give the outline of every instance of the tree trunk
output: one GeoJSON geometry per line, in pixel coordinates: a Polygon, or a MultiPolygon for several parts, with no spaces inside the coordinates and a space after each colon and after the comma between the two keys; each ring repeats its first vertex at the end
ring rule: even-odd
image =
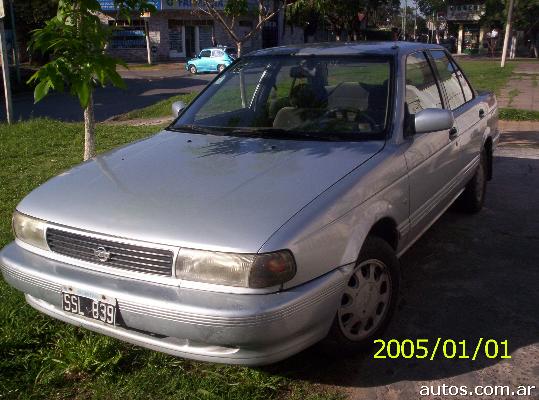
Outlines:
{"type": "Polygon", "coordinates": [[[242,42],[236,42],[237,52],[237,56],[238,58],[241,57],[242,49],[242,42]]]}
{"type": "Polygon", "coordinates": [[[94,112],[93,93],[90,94],[89,102],[87,106],[84,110],[84,126],[85,132],[84,155],[84,159],[85,161],[95,156],[95,123],[94,112]]]}

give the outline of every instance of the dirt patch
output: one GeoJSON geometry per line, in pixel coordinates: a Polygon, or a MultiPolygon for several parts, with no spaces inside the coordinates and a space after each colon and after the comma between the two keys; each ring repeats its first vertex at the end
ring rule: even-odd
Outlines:
{"type": "Polygon", "coordinates": [[[144,118],[138,119],[120,120],[114,119],[115,117],[102,122],[102,124],[113,125],[141,126],[169,125],[173,121],[173,117],[150,118],[151,119],[144,118]]]}

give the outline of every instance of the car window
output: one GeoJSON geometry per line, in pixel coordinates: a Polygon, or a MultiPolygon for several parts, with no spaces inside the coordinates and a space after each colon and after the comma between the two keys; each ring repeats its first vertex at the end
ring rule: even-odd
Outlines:
{"type": "Polygon", "coordinates": [[[200,57],[210,57],[211,55],[211,51],[209,50],[203,50],[202,52],[201,50],[200,57]]]}
{"type": "Polygon", "coordinates": [[[212,57],[221,57],[223,56],[223,52],[220,50],[212,50],[212,57]]]}
{"type": "MultiPolygon", "coordinates": [[[[253,68],[231,75],[230,79],[225,82],[219,83],[221,90],[216,91],[211,101],[207,105],[197,112],[194,121],[195,123],[210,117],[224,114],[243,109],[250,106],[256,87],[260,80],[261,76],[264,71],[262,66],[258,68],[253,68]]],[[[234,126],[236,122],[235,116],[224,123],[224,126],[234,126]]]]}
{"type": "Polygon", "coordinates": [[[439,75],[442,84],[445,90],[450,109],[454,110],[466,102],[462,87],[453,65],[443,51],[431,51],[431,54],[434,60],[435,67],[439,75]]]}
{"type": "Polygon", "coordinates": [[[246,56],[237,62],[210,84],[207,89],[185,110],[172,128],[183,129],[203,128],[203,132],[216,131],[220,134],[262,135],[273,137],[297,139],[299,137],[314,140],[321,137],[325,140],[380,140],[384,138],[390,117],[390,95],[392,83],[392,59],[388,56],[286,56],[246,56]]]}
{"type": "Polygon", "coordinates": [[[408,55],[406,63],[406,89],[405,100],[409,114],[415,114],[422,110],[429,108],[443,108],[443,104],[438,86],[431,67],[423,52],[419,52],[408,55]]]}
{"type": "Polygon", "coordinates": [[[455,63],[456,62],[452,61],[451,62],[456,73],[463,90],[466,102],[471,101],[469,100],[473,99],[474,95],[473,91],[465,77],[460,69],[455,63]]]}

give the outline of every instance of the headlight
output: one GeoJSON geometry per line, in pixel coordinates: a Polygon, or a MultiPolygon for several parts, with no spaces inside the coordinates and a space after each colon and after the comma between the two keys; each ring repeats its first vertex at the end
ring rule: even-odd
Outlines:
{"type": "Polygon", "coordinates": [[[12,225],[15,237],[24,242],[42,249],[48,250],[48,246],[45,237],[45,222],[36,218],[30,217],[15,210],[12,220],[12,225]]]}
{"type": "Polygon", "coordinates": [[[208,283],[253,288],[261,288],[279,285],[291,279],[296,274],[296,267],[294,259],[290,251],[286,250],[271,253],[257,254],[238,254],[215,252],[181,248],[176,261],[176,277],[187,280],[208,283]]]}

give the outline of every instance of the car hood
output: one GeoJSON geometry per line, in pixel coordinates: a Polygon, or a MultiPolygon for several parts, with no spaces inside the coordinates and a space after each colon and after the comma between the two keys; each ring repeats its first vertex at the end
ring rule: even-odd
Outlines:
{"type": "Polygon", "coordinates": [[[363,142],[339,142],[280,140],[193,134],[163,131],[159,134],[98,156],[55,177],[32,192],[17,207],[19,211],[54,223],[95,232],[163,244],[225,251],[256,252],[272,234],[297,212],[343,176],[364,162],[383,147],[383,141],[363,142]]]}

